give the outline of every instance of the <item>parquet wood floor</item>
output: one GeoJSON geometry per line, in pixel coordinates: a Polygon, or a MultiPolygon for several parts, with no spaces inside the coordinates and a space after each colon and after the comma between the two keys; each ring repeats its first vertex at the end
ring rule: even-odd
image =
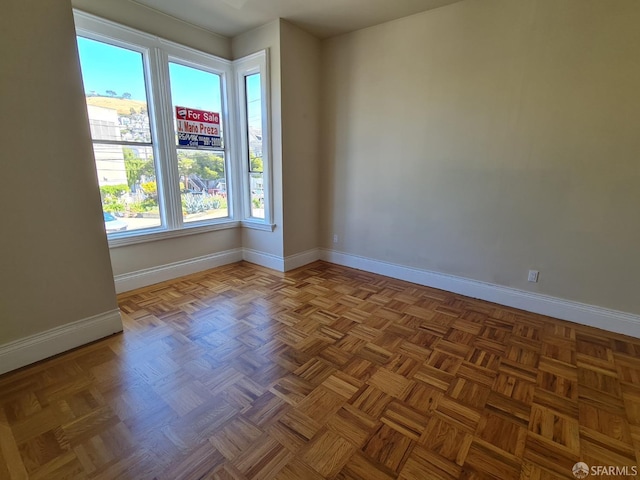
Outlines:
{"type": "Polygon", "coordinates": [[[571,479],[573,464],[632,466],[640,465],[640,340],[609,333],[322,262],[283,274],[245,263],[231,265],[119,296],[126,332],[0,377],[0,479],[275,479],[279,480],[322,479],[571,479]]]}

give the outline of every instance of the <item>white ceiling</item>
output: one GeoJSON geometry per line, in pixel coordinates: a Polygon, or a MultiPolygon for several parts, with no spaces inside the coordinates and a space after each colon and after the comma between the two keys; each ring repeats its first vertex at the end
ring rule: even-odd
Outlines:
{"type": "Polygon", "coordinates": [[[324,38],[360,29],[460,1],[462,0],[131,0],[187,22],[227,37],[232,37],[279,18],[286,19],[320,38],[324,38]]]}

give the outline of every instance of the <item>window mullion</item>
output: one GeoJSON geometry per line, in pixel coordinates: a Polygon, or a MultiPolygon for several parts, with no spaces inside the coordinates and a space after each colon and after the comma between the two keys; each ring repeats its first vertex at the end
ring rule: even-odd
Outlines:
{"type": "Polygon", "coordinates": [[[169,59],[167,53],[157,47],[151,51],[151,70],[155,108],[154,115],[156,120],[157,138],[157,146],[162,188],[164,200],[163,205],[167,227],[170,230],[183,228],[183,221],[176,147],[172,110],[168,63],[169,59]]]}
{"type": "Polygon", "coordinates": [[[269,64],[269,52],[265,51],[261,57],[259,62],[260,66],[261,80],[262,118],[263,162],[263,187],[265,215],[264,220],[271,225],[274,221],[273,192],[273,172],[271,160],[271,116],[270,93],[271,89],[270,85],[269,64]]]}
{"type": "Polygon", "coordinates": [[[228,181],[231,188],[230,193],[230,214],[232,218],[239,219],[244,218],[242,195],[244,191],[241,182],[241,151],[239,144],[241,136],[239,126],[239,121],[235,79],[234,77],[235,71],[230,67],[227,71],[225,76],[224,93],[227,122],[227,143],[224,149],[227,151],[228,181]]]}

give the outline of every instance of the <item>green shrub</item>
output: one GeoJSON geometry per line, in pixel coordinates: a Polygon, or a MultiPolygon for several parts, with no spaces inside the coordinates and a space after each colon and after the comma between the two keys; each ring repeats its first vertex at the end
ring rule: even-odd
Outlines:
{"type": "Polygon", "coordinates": [[[125,193],[128,193],[130,190],[128,185],[124,184],[117,185],[106,185],[100,187],[101,197],[104,199],[108,197],[118,198],[125,193]]]}
{"type": "Polygon", "coordinates": [[[228,206],[226,197],[218,196],[214,196],[219,202],[217,209],[227,209],[228,206]]]}
{"type": "Polygon", "coordinates": [[[102,206],[103,204],[103,210],[107,212],[111,212],[115,213],[116,212],[120,213],[125,211],[125,202],[119,198],[115,198],[111,196],[108,196],[103,199],[102,206]]]}
{"type": "Polygon", "coordinates": [[[206,209],[208,210],[227,209],[227,199],[224,197],[216,195],[208,195],[205,200],[206,209]]]}
{"type": "Polygon", "coordinates": [[[150,210],[158,208],[158,202],[156,198],[149,197],[147,198],[141,202],[140,202],[145,211],[150,211],[150,210]]]}
{"type": "Polygon", "coordinates": [[[128,207],[129,212],[136,214],[148,212],[158,208],[158,204],[156,200],[152,198],[148,198],[142,201],[131,202],[128,207]]]}
{"type": "Polygon", "coordinates": [[[195,195],[191,193],[182,194],[182,204],[183,210],[188,214],[193,214],[206,211],[205,200],[205,195],[195,195]]]}
{"type": "Polygon", "coordinates": [[[192,214],[209,211],[209,210],[226,209],[227,207],[227,199],[223,197],[215,195],[201,194],[186,193],[181,195],[183,212],[187,214],[192,214]]]}
{"type": "Polygon", "coordinates": [[[221,205],[221,201],[219,198],[215,197],[212,197],[208,199],[207,203],[210,209],[220,209],[221,205]]]}
{"type": "Polygon", "coordinates": [[[142,202],[133,202],[128,205],[128,209],[130,213],[135,214],[142,213],[145,211],[142,202]]]}

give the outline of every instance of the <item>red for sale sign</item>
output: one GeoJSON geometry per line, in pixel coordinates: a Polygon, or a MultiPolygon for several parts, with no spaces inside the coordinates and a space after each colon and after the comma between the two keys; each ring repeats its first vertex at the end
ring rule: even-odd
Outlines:
{"type": "Polygon", "coordinates": [[[202,149],[221,147],[220,124],[220,115],[219,113],[179,106],[176,106],[176,124],[178,136],[178,146],[202,149]]]}

